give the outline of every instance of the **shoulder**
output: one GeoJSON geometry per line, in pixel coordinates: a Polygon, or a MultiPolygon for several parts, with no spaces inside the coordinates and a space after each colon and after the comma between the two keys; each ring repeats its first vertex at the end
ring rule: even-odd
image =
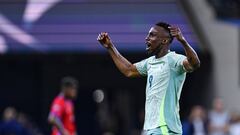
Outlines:
{"type": "Polygon", "coordinates": [[[51,108],[51,112],[59,112],[63,111],[63,109],[65,106],[65,102],[64,97],[58,96],[56,97],[55,98],[52,103],[51,108]]]}
{"type": "Polygon", "coordinates": [[[178,54],[174,52],[170,52],[167,56],[168,62],[169,64],[174,66],[175,64],[184,60],[185,58],[186,60],[186,56],[181,54],[178,54]]]}
{"type": "Polygon", "coordinates": [[[213,110],[210,110],[208,114],[210,118],[214,117],[216,114],[217,113],[213,110]]]}
{"type": "Polygon", "coordinates": [[[171,51],[170,53],[169,51],[168,58],[175,60],[181,58],[185,57],[184,58],[187,56],[180,54],[179,54],[173,51],[171,51]]]}
{"type": "Polygon", "coordinates": [[[53,103],[54,104],[63,104],[65,101],[63,96],[58,96],[54,98],[53,103]]]}

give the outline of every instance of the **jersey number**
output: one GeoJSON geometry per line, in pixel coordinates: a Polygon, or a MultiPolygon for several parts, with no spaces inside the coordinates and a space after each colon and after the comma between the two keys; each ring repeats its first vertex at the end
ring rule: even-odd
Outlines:
{"type": "Polygon", "coordinates": [[[149,86],[152,87],[153,75],[150,75],[149,78],[149,86]]]}

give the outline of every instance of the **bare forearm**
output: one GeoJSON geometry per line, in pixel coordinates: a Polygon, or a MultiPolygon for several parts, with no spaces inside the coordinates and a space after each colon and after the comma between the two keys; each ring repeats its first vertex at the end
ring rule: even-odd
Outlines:
{"type": "Polygon", "coordinates": [[[109,49],[108,47],[108,51],[114,62],[117,67],[125,76],[130,77],[129,72],[130,74],[129,70],[130,71],[132,67],[133,66],[131,62],[130,62],[125,58],[121,55],[115,47],[113,44],[109,49]]]}
{"type": "Polygon", "coordinates": [[[189,63],[192,67],[194,69],[198,68],[200,65],[200,61],[196,52],[195,51],[189,44],[185,39],[184,39],[180,41],[184,48],[185,52],[186,55],[189,63]]]}
{"type": "Polygon", "coordinates": [[[125,76],[130,77],[139,77],[140,75],[137,70],[135,66],[121,55],[115,47],[111,41],[109,35],[108,37],[108,33],[104,32],[100,33],[97,39],[102,45],[103,46],[107,49],[114,62],[117,67],[125,76]]]}
{"type": "Polygon", "coordinates": [[[50,118],[49,119],[49,123],[56,127],[59,131],[60,133],[64,135],[64,128],[62,122],[60,121],[61,120],[56,117],[52,117],[50,118]]]}

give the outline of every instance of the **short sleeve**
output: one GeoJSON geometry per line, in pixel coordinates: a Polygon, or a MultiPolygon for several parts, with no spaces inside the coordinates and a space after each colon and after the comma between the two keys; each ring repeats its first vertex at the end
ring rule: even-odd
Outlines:
{"type": "Polygon", "coordinates": [[[57,115],[55,116],[61,117],[63,113],[64,109],[64,102],[63,102],[59,99],[55,99],[52,104],[50,112],[50,114],[57,115]]]}
{"type": "Polygon", "coordinates": [[[147,76],[147,63],[148,59],[144,59],[146,60],[143,60],[134,64],[135,65],[137,69],[140,74],[140,75],[145,76],[147,76]]]}
{"type": "Polygon", "coordinates": [[[180,74],[187,72],[186,71],[186,69],[184,67],[183,62],[186,58],[186,56],[178,54],[176,56],[175,54],[174,61],[174,67],[176,72],[180,74]]]}

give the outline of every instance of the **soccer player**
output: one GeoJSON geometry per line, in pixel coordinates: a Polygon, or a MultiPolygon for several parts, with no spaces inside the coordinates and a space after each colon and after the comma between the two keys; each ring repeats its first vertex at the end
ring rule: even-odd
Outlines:
{"type": "Polygon", "coordinates": [[[100,33],[97,39],[102,45],[106,48],[118,69],[127,77],[134,77],[147,76],[146,94],[145,109],[145,114],[144,129],[147,133],[147,135],[155,135],[182,134],[182,128],[179,115],[179,101],[182,88],[186,76],[186,72],[192,72],[200,66],[200,62],[198,57],[196,53],[186,40],[178,27],[173,27],[168,24],[164,22],[160,22],[152,26],[146,38],[146,51],[152,56],[137,63],[133,64],[130,62],[120,54],[111,40],[109,35],[105,32],[100,33]],[[186,56],[170,51],[169,47],[172,42],[175,37],[182,45],[185,51],[186,56]]]}
{"type": "Polygon", "coordinates": [[[61,91],[58,96],[54,99],[52,104],[48,119],[48,122],[53,126],[52,131],[52,135],[77,135],[76,131],[75,120],[74,112],[74,108],[72,100],[76,98],[77,96],[78,81],[75,79],[71,77],[66,77],[62,79],[61,84],[61,91]]]}

